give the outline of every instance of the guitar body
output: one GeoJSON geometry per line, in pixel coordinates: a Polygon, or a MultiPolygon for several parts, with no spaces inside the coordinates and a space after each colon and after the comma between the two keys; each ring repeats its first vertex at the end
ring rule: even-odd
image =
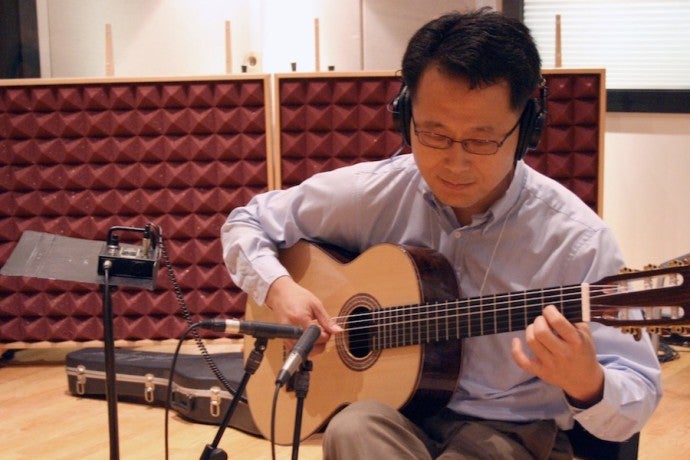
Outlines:
{"type": "MultiPolygon", "coordinates": [[[[413,419],[436,412],[446,405],[455,388],[460,368],[460,339],[525,329],[541,314],[544,305],[553,304],[571,322],[594,321],[641,335],[641,326],[650,331],[685,330],[690,322],[690,265],[687,260],[662,267],[610,276],[595,282],[460,299],[453,269],[445,258],[432,250],[388,244],[375,245],[354,259],[344,258],[311,243],[302,241],[280,252],[280,259],[295,281],[311,291],[322,301],[328,313],[345,330],[330,339],[323,352],[310,357],[313,367],[302,413],[300,439],[305,438],[322,428],[340,409],[355,401],[371,399],[386,403],[413,419]],[[626,314],[631,309],[644,308],[645,316],[641,319],[626,314]]],[[[267,439],[271,437],[271,417],[276,378],[289,352],[283,339],[268,340],[263,361],[247,386],[248,405],[256,426],[267,439]]],[[[274,439],[277,444],[292,444],[297,404],[296,396],[289,382],[278,393],[274,439]]],[[[249,301],[246,311],[246,319],[264,322],[276,322],[272,310],[249,301]]],[[[255,347],[245,339],[245,361],[255,347]]]]}
{"type": "MultiPolygon", "coordinates": [[[[384,310],[391,306],[417,304],[456,298],[458,290],[453,270],[445,258],[432,251],[389,244],[376,245],[351,261],[345,261],[313,244],[301,240],[296,245],[281,252],[280,258],[295,281],[315,294],[324,304],[328,312],[346,331],[330,339],[324,352],[310,356],[313,367],[307,396],[304,401],[301,430],[302,439],[318,431],[341,409],[354,401],[370,399],[381,401],[399,409],[412,418],[431,413],[445,406],[454,391],[460,368],[460,340],[381,348],[355,345],[361,337],[348,333],[348,328],[359,329],[347,321],[351,314],[361,315],[375,309],[384,310]]],[[[262,363],[247,385],[247,397],[250,411],[258,428],[267,439],[271,437],[271,415],[276,378],[289,352],[283,339],[269,340],[262,363]]],[[[297,400],[292,387],[285,385],[278,396],[275,426],[275,443],[292,444],[297,400]]],[[[272,311],[264,306],[256,305],[250,300],[247,306],[246,320],[275,322],[272,311]]],[[[253,348],[253,340],[246,338],[244,348],[245,359],[253,348]]]]}

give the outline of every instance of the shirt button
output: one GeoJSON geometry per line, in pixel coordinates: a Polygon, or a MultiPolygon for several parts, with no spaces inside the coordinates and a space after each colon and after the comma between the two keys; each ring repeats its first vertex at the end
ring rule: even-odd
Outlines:
{"type": "Polygon", "coordinates": [[[462,236],[462,232],[459,230],[454,230],[453,232],[453,236],[457,239],[458,239],[462,236]]]}

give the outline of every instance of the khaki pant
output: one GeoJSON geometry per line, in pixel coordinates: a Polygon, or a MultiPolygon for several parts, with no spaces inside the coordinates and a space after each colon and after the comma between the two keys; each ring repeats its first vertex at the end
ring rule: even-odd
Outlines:
{"type": "Polygon", "coordinates": [[[448,409],[416,425],[395,409],[376,401],[361,401],[352,404],[336,415],[329,424],[323,438],[324,460],[374,459],[385,458],[421,460],[425,459],[547,459],[553,460],[572,459],[573,453],[567,435],[558,429],[553,421],[540,421],[528,423],[517,423],[481,420],[456,414],[448,409]]]}

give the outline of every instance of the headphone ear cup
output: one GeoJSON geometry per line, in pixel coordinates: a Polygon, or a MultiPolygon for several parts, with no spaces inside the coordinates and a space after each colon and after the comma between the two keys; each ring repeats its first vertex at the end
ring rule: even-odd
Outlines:
{"type": "Polygon", "coordinates": [[[536,149],[539,144],[545,126],[546,120],[546,115],[544,111],[540,111],[537,115],[532,128],[530,132],[530,136],[528,142],[528,149],[536,149]]]}
{"type": "MultiPolygon", "coordinates": [[[[527,149],[536,149],[541,139],[541,136],[544,130],[544,125],[546,125],[546,111],[542,109],[538,110],[535,108],[536,115],[533,122],[529,132],[529,136],[527,140],[527,149]]],[[[535,107],[537,104],[535,101],[535,107]]]]}
{"type": "Polygon", "coordinates": [[[395,128],[401,135],[405,145],[410,146],[411,142],[410,126],[411,122],[411,104],[408,91],[407,86],[403,85],[400,91],[391,103],[391,109],[393,116],[393,120],[395,128]]]}
{"type": "Polygon", "coordinates": [[[539,143],[546,121],[546,111],[537,106],[540,104],[534,99],[529,99],[521,116],[518,143],[515,156],[515,160],[517,161],[523,158],[527,150],[532,149],[536,149],[539,143]]]}

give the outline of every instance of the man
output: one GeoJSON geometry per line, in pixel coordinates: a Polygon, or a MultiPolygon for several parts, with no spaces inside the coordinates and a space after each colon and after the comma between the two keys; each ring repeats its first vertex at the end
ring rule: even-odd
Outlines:
{"type": "MultiPolygon", "coordinates": [[[[245,207],[233,210],[222,230],[224,257],[233,280],[259,303],[272,309],[278,321],[306,326],[316,320],[323,330],[320,345],[340,330],[316,296],[295,283],[276,258],[277,249],[291,246],[301,239],[325,242],[359,253],[380,242],[429,247],[443,254],[453,266],[462,298],[594,281],[617,272],[623,266],[621,253],[609,228],[571,192],[527,166],[520,158],[539,136],[539,107],[530,98],[541,82],[539,55],[526,27],[495,12],[485,9],[467,14],[450,13],[428,23],[412,37],[403,58],[402,73],[404,89],[394,103],[403,134],[413,153],[378,162],[364,163],[318,175],[291,189],[258,195],[245,207]]],[[[638,342],[617,330],[597,324],[571,323],[553,306],[545,306],[542,314],[524,331],[463,339],[460,379],[447,408],[425,420],[412,422],[395,409],[375,401],[357,401],[333,417],[324,434],[325,458],[569,458],[573,453],[564,433],[576,420],[598,438],[622,441],[639,431],[658,403],[661,394],[659,364],[648,336],[638,342]]]]}

